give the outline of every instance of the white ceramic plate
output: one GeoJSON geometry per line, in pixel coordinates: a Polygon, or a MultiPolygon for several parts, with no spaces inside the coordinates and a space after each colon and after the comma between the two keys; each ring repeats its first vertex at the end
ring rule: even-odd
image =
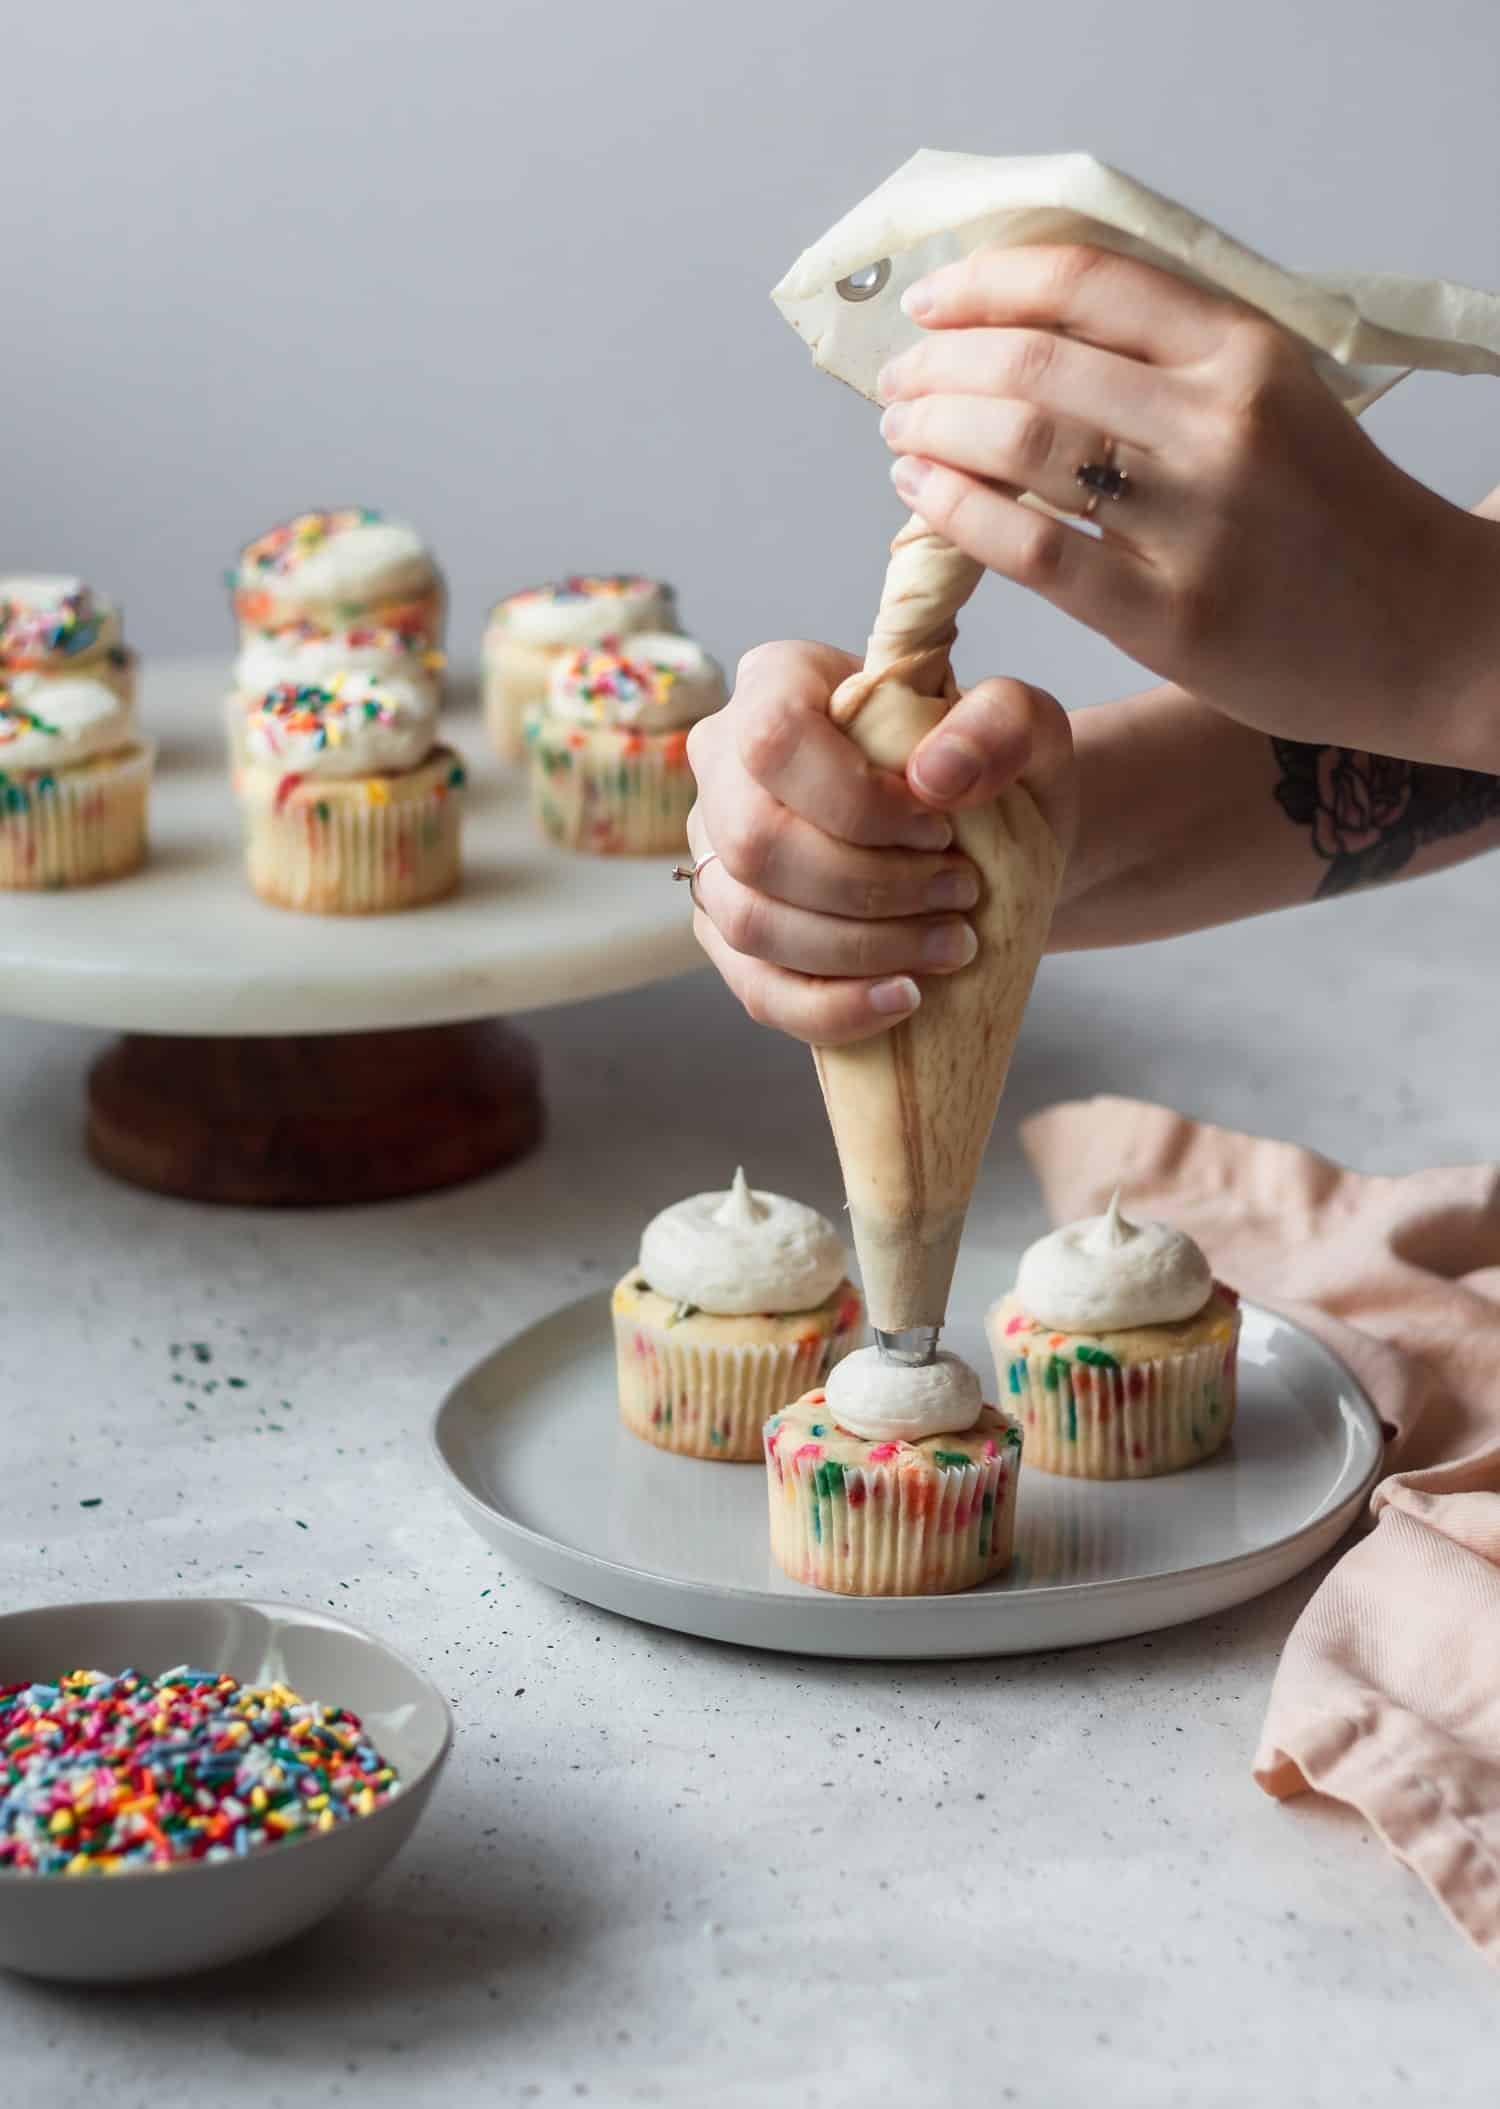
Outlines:
{"type": "MultiPolygon", "coordinates": [[[[473,1526],[526,1573],[612,1611],[695,1635],[798,1653],[875,1658],[1004,1654],[1107,1640],[1208,1615],[1272,1589],[1326,1552],[1357,1517],[1377,1475],[1383,1446],[1377,1414],[1353,1377],[1332,1354],[1291,1323],[1246,1304],[1240,1358],[1240,1406],[1232,1445],[1200,1467],[1156,1480],[1112,1485],[1055,1479],[1022,1465],[1015,1563],[1008,1577],[956,1596],[865,1599],[838,1597],[786,1579],[769,1558],[763,1468],[675,1458],[632,1437],[617,1421],[608,1293],[596,1294],[538,1323],[478,1365],[448,1394],[433,1423],[433,1439],[450,1491],[473,1526]]],[[[955,1324],[948,1342],[983,1370],[992,1365],[978,1332],[955,1324]]]]}

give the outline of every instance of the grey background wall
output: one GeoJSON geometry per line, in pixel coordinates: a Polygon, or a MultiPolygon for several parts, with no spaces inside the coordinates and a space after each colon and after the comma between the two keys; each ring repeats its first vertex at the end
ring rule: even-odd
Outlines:
{"type": "MultiPolygon", "coordinates": [[[[78,569],[120,595],[146,652],[214,649],[228,639],[219,574],[245,535],[306,504],[371,502],[408,515],[429,532],[450,567],[459,653],[496,594],[563,567],[640,566],[677,579],[688,618],[725,656],[770,633],[860,637],[897,509],[869,409],[813,373],[765,293],[799,248],[920,143],[1005,152],[1085,146],[1195,204],[1285,262],[1359,263],[1500,284],[1500,9],[1495,0],[1265,0],[1233,8],[1212,0],[751,0],[569,0],[315,0],[275,7],[235,0],[72,0],[67,8],[8,10],[0,220],[4,289],[0,564],[78,569]]],[[[1410,382],[1374,414],[1380,436],[1414,471],[1466,501],[1500,479],[1500,389],[1436,379],[1410,382]]],[[[1130,678],[1104,647],[998,583],[984,592],[966,628],[965,670],[1014,670],[1084,703],[1130,678]]]]}

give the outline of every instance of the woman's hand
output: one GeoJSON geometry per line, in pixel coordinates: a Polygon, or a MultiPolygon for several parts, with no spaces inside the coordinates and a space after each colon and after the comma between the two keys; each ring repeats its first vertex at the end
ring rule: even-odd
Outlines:
{"type": "Polygon", "coordinates": [[[827,715],[833,689],[858,663],[826,645],[786,643],[763,646],[742,660],[730,704],[692,729],[688,751],[700,794],[688,827],[694,859],[716,854],[695,885],[698,940],[751,1017],[813,1044],[847,1043],[884,1031],[916,1008],[921,994],[913,975],[954,972],[973,958],[977,941],[964,913],[980,898],[976,870],[955,848],[948,813],[991,800],[1018,778],[1026,783],[1066,849],[1073,833],[1071,729],[1054,699],[1014,681],[989,680],[967,693],[914,753],[904,779],[872,765],[827,715]]]}
{"type": "Polygon", "coordinates": [[[896,488],[915,512],[977,560],[1039,593],[1166,677],[1247,725],[1278,735],[1443,762],[1476,759],[1455,658],[1496,589],[1496,529],[1446,503],[1390,463],[1327,389],[1299,344],[1258,314],[1151,266],[1101,250],[1074,246],[987,248],[947,267],[907,291],[904,306],[931,334],[889,365],[880,383],[896,488]],[[1099,501],[1095,538],[1017,502],[1021,490],[1075,512],[1085,500],[1075,470],[1106,457],[1129,477],[1124,495],[1099,501]]]}

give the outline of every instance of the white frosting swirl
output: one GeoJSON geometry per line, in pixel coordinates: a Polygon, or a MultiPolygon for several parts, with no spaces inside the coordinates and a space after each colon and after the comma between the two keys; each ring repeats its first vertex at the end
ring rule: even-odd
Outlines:
{"type": "Polygon", "coordinates": [[[65,767],[92,757],[117,751],[134,741],[134,722],[131,707],[114,686],[84,673],[46,678],[19,676],[0,681],[0,769],[43,770],[65,767]]]}
{"type": "Polygon", "coordinates": [[[81,668],[118,645],[121,625],[118,611],[78,578],[30,574],[0,576],[0,662],[12,668],[81,668]]]}
{"type": "Polygon", "coordinates": [[[549,708],[557,718],[592,726],[602,725],[655,734],[688,726],[724,706],[727,694],[723,673],[715,660],[693,639],[663,632],[631,636],[619,650],[580,650],[560,658],[553,667],[549,684],[549,708]]]}
{"type": "Polygon", "coordinates": [[[416,531],[407,524],[358,509],[303,514],[260,537],[243,551],[236,582],[241,589],[266,593],[276,605],[360,608],[427,591],[438,579],[434,561],[416,531]]]}
{"type": "Polygon", "coordinates": [[[1212,1270],[1204,1253],[1188,1235],[1162,1222],[1133,1223],[1121,1213],[1117,1191],[1104,1214],[1065,1225],[1034,1243],[1021,1259],[1014,1295],[1025,1312],[1050,1328],[1077,1333],[1102,1332],[1168,1323],[1192,1317],[1206,1305],[1214,1286],[1212,1270]]]}
{"type": "Polygon", "coordinates": [[[386,627],[364,626],[326,631],[312,624],[259,633],[246,642],[236,659],[233,674],[234,692],[249,697],[260,696],[281,683],[318,684],[337,674],[370,673],[399,675],[422,686],[433,683],[443,664],[443,655],[421,639],[386,627]]]}
{"type": "Polygon", "coordinates": [[[432,687],[394,676],[354,673],[331,675],[325,683],[276,685],[246,710],[243,747],[248,761],[288,774],[346,778],[401,772],[418,766],[433,749],[439,708],[432,687]]]}
{"type": "Polygon", "coordinates": [[[973,1369],[958,1357],[942,1350],[931,1363],[911,1366],[888,1359],[874,1346],[845,1356],[830,1372],[825,1386],[829,1409],[840,1426],[867,1440],[916,1443],[933,1436],[972,1429],[983,1405],[981,1381],[973,1369]]]}
{"type": "Polygon", "coordinates": [[[607,640],[645,631],[675,633],[677,616],[673,587],[660,581],[640,576],[618,575],[577,575],[516,594],[495,604],[489,622],[492,631],[541,648],[564,649],[603,645],[607,640]]]}
{"type": "Polygon", "coordinates": [[[729,1191],[701,1193],[665,1209],[648,1224],[640,1246],[640,1267],[652,1291],[715,1315],[775,1314],[810,1310],[826,1301],[844,1278],[847,1258],[834,1226],[816,1210],[782,1196],[750,1189],[740,1168],[729,1191]]]}

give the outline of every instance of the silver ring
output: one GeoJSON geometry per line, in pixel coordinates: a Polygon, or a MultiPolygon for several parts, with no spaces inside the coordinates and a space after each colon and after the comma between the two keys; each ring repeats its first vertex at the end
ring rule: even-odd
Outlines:
{"type": "Polygon", "coordinates": [[[672,873],[673,880],[687,882],[695,908],[702,912],[706,912],[696,889],[696,882],[702,873],[718,856],[717,852],[711,850],[690,866],[674,866],[672,873]]]}
{"type": "Polygon", "coordinates": [[[1127,494],[1131,480],[1127,472],[1115,464],[1116,441],[1111,437],[1105,437],[1101,461],[1085,461],[1077,466],[1074,473],[1074,482],[1090,494],[1078,511],[1083,519],[1092,520],[1097,512],[1101,498],[1118,500],[1127,494]]]}

